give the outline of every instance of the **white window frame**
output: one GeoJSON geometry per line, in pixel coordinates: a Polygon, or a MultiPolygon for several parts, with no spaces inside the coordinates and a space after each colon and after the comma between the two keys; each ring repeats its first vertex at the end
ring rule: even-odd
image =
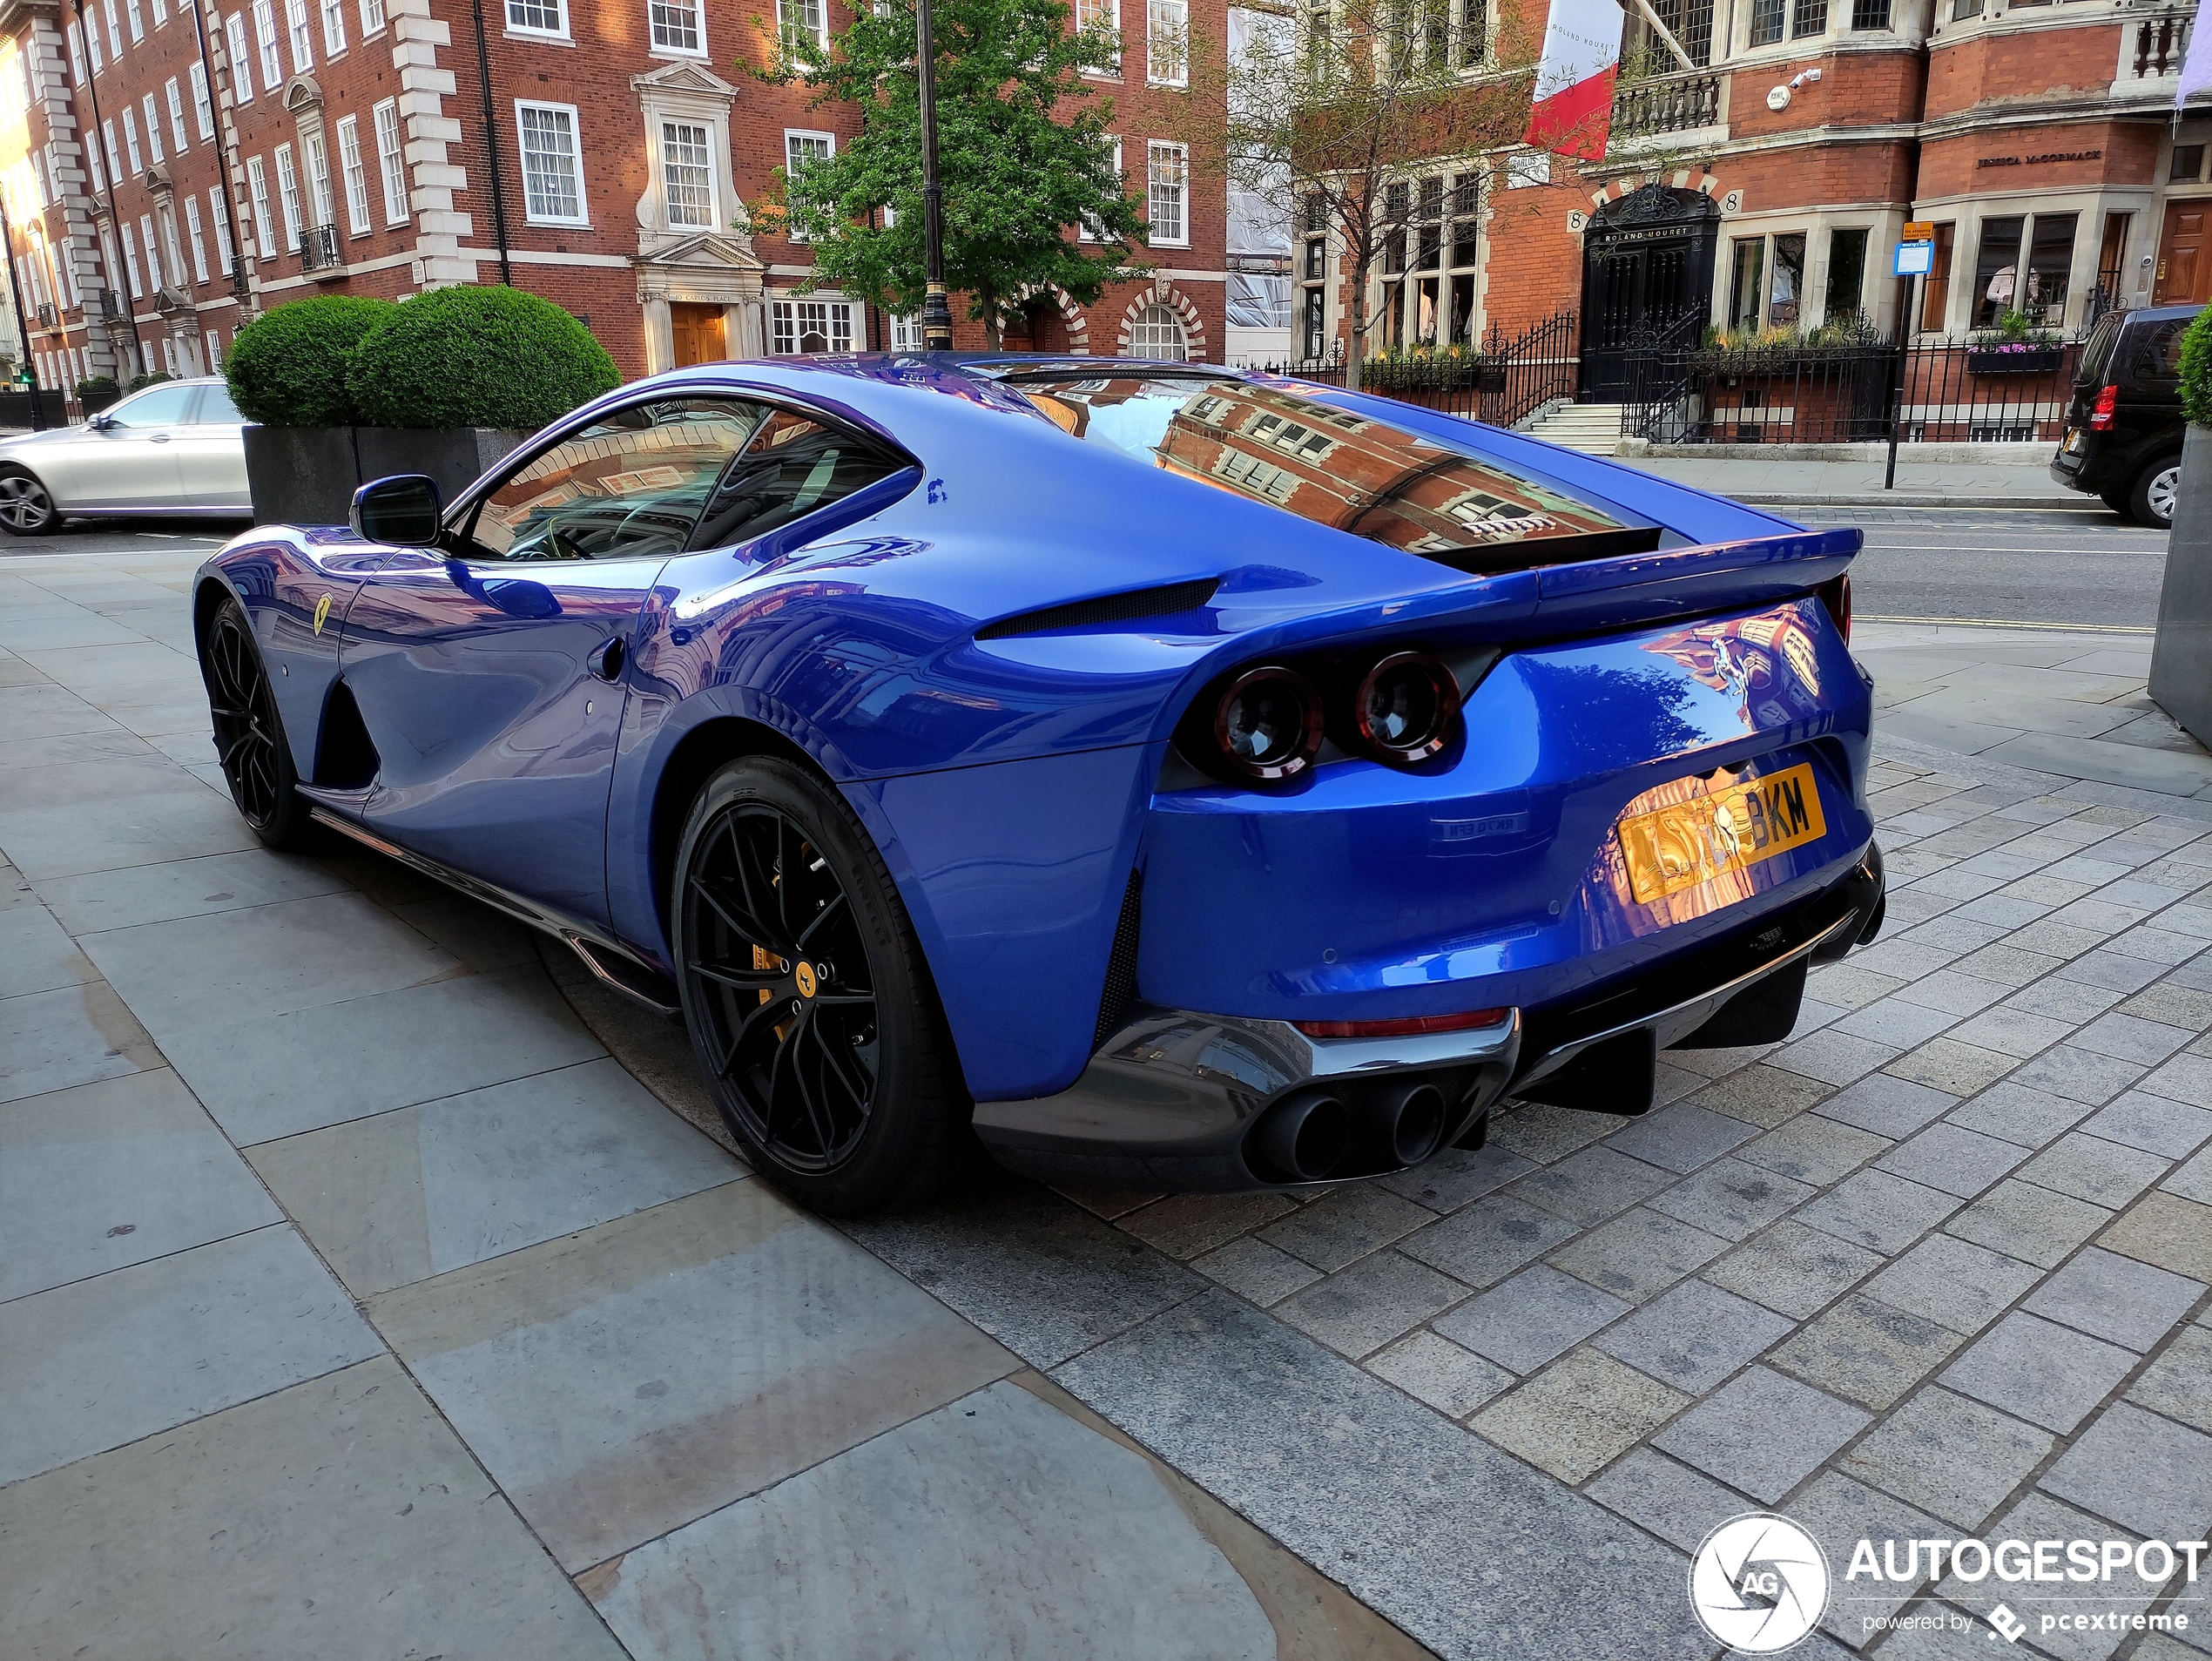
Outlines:
{"type": "Polygon", "coordinates": [[[321,8],[326,61],[345,52],[347,45],[344,12],[344,0],[321,0],[321,8]]]}
{"type": "Polygon", "coordinates": [[[246,159],[246,165],[253,216],[253,255],[260,260],[273,260],[277,251],[265,161],[263,157],[256,155],[246,159]]]}
{"type": "MultiPolygon", "coordinates": [[[[803,147],[809,159],[832,159],[836,155],[836,138],[834,134],[821,131],[786,129],[785,132],[785,166],[787,178],[793,176],[803,147]]],[[[805,234],[786,225],[786,234],[791,241],[802,243],[809,240],[805,234]]]]}
{"type": "Polygon", "coordinates": [[[567,39],[570,37],[570,13],[567,0],[504,0],[503,13],[506,31],[511,35],[552,39],[567,39]],[[553,14],[556,22],[551,25],[529,21],[528,13],[549,11],[553,14]]]}
{"type": "MultiPolygon", "coordinates": [[[[517,145],[524,190],[526,223],[586,226],[590,220],[582,153],[580,114],[577,105],[537,100],[516,100],[515,105],[517,145]],[[544,193],[533,187],[532,169],[533,151],[528,115],[553,116],[566,123],[568,190],[574,199],[575,213],[565,215],[543,207],[544,193]]],[[[548,158],[548,152],[537,152],[541,162],[548,158]]]]}
{"type": "Polygon", "coordinates": [[[1147,82],[1154,85],[1183,86],[1187,84],[1190,44],[1189,0],[1147,0],[1147,82]]]}
{"type": "Polygon", "coordinates": [[[222,367],[222,358],[219,330],[212,328],[204,331],[208,354],[208,373],[220,373],[222,367]]]}
{"type": "Polygon", "coordinates": [[[147,271],[151,280],[149,294],[158,293],[166,283],[161,255],[158,246],[152,215],[142,214],[139,220],[140,235],[144,245],[147,271]]]}
{"type": "Polygon", "coordinates": [[[215,132],[212,104],[205,68],[201,63],[196,60],[188,66],[195,123],[199,136],[203,141],[213,139],[215,132]]]}
{"type": "Polygon", "coordinates": [[[234,259],[226,211],[226,199],[219,188],[211,188],[208,192],[211,226],[214,235],[217,253],[226,279],[229,277],[233,270],[234,259]]]}
{"type": "Polygon", "coordinates": [[[152,8],[156,29],[165,24],[169,18],[169,10],[167,0],[152,0],[152,8]]]}
{"type": "Polygon", "coordinates": [[[360,143],[357,114],[349,113],[338,120],[335,128],[341,168],[344,182],[348,231],[351,235],[366,234],[371,228],[369,200],[365,160],[360,143]]]}
{"type": "Polygon", "coordinates": [[[181,155],[189,149],[190,140],[185,121],[182,85],[178,77],[169,77],[165,83],[165,94],[173,151],[181,155]]]}
{"type": "Polygon", "coordinates": [[[145,33],[142,10],[138,0],[125,0],[125,11],[131,40],[133,44],[144,42],[145,33]]]}
{"type": "Polygon", "coordinates": [[[147,151],[152,163],[158,165],[166,159],[161,139],[161,126],[159,112],[155,95],[149,91],[142,98],[140,106],[145,118],[147,151]]]}
{"type": "Polygon", "coordinates": [[[115,0],[103,0],[102,11],[105,23],[111,58],[119,63],[123,57],[124,47],[115,0]]]}
{"type": "Polygon", "coordinates": [[[129,297],[134,300],[141,298],[144,293],[132,233],[132,227],[126,224],[121,227],[121,236],[126,279],[129,286],[129,297]]]}
{"type": "Polygon", "coordinates": [[[290,142],[276,145],[273,152],[278,175],[279,205],[283,216],[287,253],[297,254],[302,246],[302,206],[293,148],[290,142]]]}
{"type": "Polygon", "coordinates": [[[704,0],[645,0],[649,28],[649,48],[651,55],[685,57],[707,57],[705,10],[704,0]],[[678,37],[687,31],[695,44],[685,45],[678,37]]]}
{"type": "Polygon", "coordinates": [[[247,21],[244,11],[234,11],[226,20],[224,30],[235,103],[241,105],[253,101],[253,63],[247,34],[247,21]]]}
{"type": "Polygon", "coordinates": [[[829,354],[854,350],[854,303],[849,300],[818,296],[788,296],[771,299],[769,352],[772,355],[797,355],[802,323],[820,322],[829,354]],[[812,314],[819,311],[819,320],[812,314]]]}
{"type": "Polygon", "coordinates": [[[800,32],[810,33],[819,47],[827,50],[829,36],[826,0],[776,0],[776,12],[779,40],[788,44],[800,32]]]}
{"type": "Polygon", "coordinates": [[[253,0],[253,18],[263,90],[274,92],[282,84],[284,79],[280,44],[273,0],[253,0]]]}
{"type": "Polygon", "coordinates": [[[388,24],[384,0],[360,0],[360,10],[364,40],[374,37],[382,33],[388,24]]]}
{"type": "Polygon", "coordinates": [[[286,0],[286,30],[290,47],[293,72],[303,75],[310,73],[314,66],[312,21],[308,14],[307,0],[286,0]]]}
{"type": "Polygon", "coordinates": [[[180,290],[188,290],[181,246],[179,242],[174,211],[172,206],[163,209],[159,222],[165,260],[172,280],[172,286],[180,290]]]}
{"type": "Polygon", "coordinates": [[[196,196],[187,195],[184,199],[186,232],[192,253],[195,282],[203,285],[210,280],[199,199],[196,196]]]}
{"type": "Polygon", "coordinates": [[[335,205],[327,144],[320,127],[308,127],[301,132],[307,188],[306,201],[314,214],[312,223],[317,228],[335,228],[335,205]]]}
{"type": "Polygon", "coordinates": [[[395,98],[386,98],[373,107],[386,225],[390,226],[406,225],[411,216],[411,203],[404,152],[404,136],[395,98]]]}
{"type": "MultiPolygon", "coordinates": [[[[1120,0],[1075,0],[1074,19],[1078,29],[1097,28],[1114,33],[1118,40],[1120,26],[1120,0]]],[[[1111,64],[1085,65],[1081,72],[1096,78],[1119,80],[1122,77],[1122,64],[1118,51],[1111,64]]]]}
{"type": "Polygon", "coordinates": [[[886,312],[884,315],[887,341],[885,349],[894,352],[918,352],[923,349],[924,339],[919,314],[901,314],[886,312]]]}
{"type": "MultiPolygon", "coordinates": [[[[665,223],[672,229],[716,229],[720,216],[719,175],[715,152],[716,125],[703,119],[663,115],[659,121],[657,168],[665,223]],[[706,208],[705,219],[676,217],[676,200],[669,175],[671,143],[688,144],[690,139],[672,137],[678,129],[701,135],[700,146],[705,157],[706,208]]],[[[686,161],[680,165],[689,167],[697,164],[686,161]]]]}
{"type": "Polygon", "coordinates": [[[1148,246],[1187,248],[1190,245],[1190,219],[1188,145],[1170,141],[1150,140],[1147,145],[1147,172],[1148,246]],[[1161,230],[1163,192],[1172,191],[1177,228],[1170,233],[1161,230]]]}
{"type": "Polygon", "coordinates": [[[124,152],[130,162],[129,173],[125,177],[136,178],[145,172],[145,162],[137,125],[136,106],[125,102],[121,111],[124,141],[124,152]]]}
{"type": "Polygon", "coordinates": [[[76,21],[71,20],[65,35],[73,82],[81,85],[87,78],[86,59],[84,48],[82,30],[76,21]]]}
{"type": "MultiPolygon", "coordinates": [[[[1114,136],[1107,139],[1112,147],[1112,171],[1124,194],[1127,187],[1126,175],[1123,164],[1123,145],[1121,137],[1114,136]]],[[[1088,224],[1078,225],[1078,240],[1094,243],[1102,240],[1098,230],[1088,224]]]]}

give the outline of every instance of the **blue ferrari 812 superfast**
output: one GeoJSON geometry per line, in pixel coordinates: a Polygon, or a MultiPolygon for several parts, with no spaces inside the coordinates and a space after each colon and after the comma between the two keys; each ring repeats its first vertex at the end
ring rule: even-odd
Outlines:
{"type": "Polygon", "coordinates": [[[1008,1166],[1054,1179],[1161,1191],[1302,1186],[1388,1173],[1480,1142],[1504,1097],[1633,1115],[1650,1107],[1659,1050],[1772,1043],[1794,1025],[1809,964],[1838,957],[1879,927],[1884,885],[1865,793],[1871,682],[1847,651],[1852,530],[1813,530],[1608,463],[1399,402],[1254,373],[1122,358],[864,356],[697,366],[623,388],[540,433],[448,503],[420,476],[363,486],[347,527],[258,527],[206,563],[193,602],[218,753],[241,814],[266,842],[293,845],[319,824],[386,852],[565,941],[601,980],[685,1024],[721,1113],[764,1174],[832,1213],[909,1203],[938,1185],[977,1143],[1008,1166]]]}

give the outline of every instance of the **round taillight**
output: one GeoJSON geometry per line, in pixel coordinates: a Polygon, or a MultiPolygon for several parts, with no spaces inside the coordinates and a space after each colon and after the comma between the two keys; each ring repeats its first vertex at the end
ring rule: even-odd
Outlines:
{"type": "Polygon", "coordinates": [[[1238,677],[1221,695],[1214,713],[1213,737],[1224,766],[1238,775],[1255,780],[1278,780],[1298,775],[1312,764],[1321,745],[1324,720],[1319,691],[1303,674],[1277,665],[1251,669],[1238,677]]]}
{"type": "Polygon", "coordinates": [[[1425,652],[1406,652],[1392,654],[1377,662],[1360,681],[1353,695],[1352,713],[1359,746],[1377,760],[1406,766],[1433,758],[1445,747],[1459,710],[1459,696],[1455,680],[1446,665],[1425,652]]]}

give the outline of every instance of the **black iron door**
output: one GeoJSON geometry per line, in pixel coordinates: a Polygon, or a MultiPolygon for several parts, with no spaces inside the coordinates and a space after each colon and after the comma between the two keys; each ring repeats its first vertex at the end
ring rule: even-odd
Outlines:
{"type": "Polygon", "coordinates": [[[1709,309],[1718,213],[1710,198],[1698,192],[1649,185],[1609,205],[1589,221],[1585,234],[1581,381],[1583,397],[1602,402],[1625,399],[1633,380],[1634,349],[1703,318],[1709,309]]]}

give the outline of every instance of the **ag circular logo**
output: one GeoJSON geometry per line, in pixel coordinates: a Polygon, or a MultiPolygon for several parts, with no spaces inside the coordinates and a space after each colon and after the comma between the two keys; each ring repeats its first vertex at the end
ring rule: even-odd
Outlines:
{"type": "Polygon", "coordinates": [[[1707,1536],[1692,1561],[1689,1589],[1691,1604],[1701,1624],[1716,1640],[1735,1651],[1757,1655],[1777,1653],[1802,1641],[1819,1622],[1829,1597],[1830,1577],[1824,1553],[1808,1531],[1785,1517],[1753,1512],[1725,1522],[1707,1536]]]}

